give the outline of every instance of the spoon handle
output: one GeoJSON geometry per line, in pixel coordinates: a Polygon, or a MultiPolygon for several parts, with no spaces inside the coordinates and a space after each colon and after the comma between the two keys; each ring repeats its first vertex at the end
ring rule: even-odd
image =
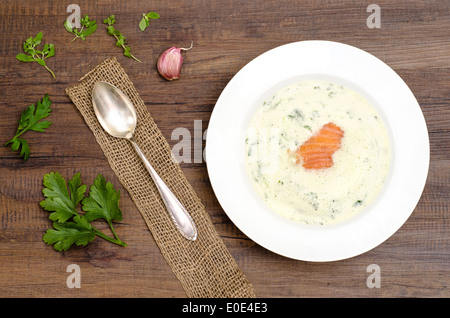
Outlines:
{"type": "Polygon", "coordinates": [[[173,193],[167,186],[154,169],[143,153],[134,139],[130,138],[129,140],[133,146],[153,180],[169,213],[175,225],[175,226],[186,239],[194,241],[197,237],[197,230],[195,224],[193,220],[187,211],[179,201],[173,193]]]}

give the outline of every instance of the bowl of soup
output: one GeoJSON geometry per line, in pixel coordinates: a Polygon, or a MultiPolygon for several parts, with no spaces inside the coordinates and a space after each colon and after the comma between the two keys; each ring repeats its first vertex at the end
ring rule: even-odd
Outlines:
{"type": "Polygon", "coordinates": [[[246,141],[246,166],[249,179],[256,192],[273,211],[291,220],[307,224],[329,225],[351,218],[371,205],[379,196],[388,180],[391,161],[391,149],[390,134],[381,114],[369,101],[356,91],[337,83],[320,80],[307,80],[291,84],[277,91],[256,110],[249,124],[246,141]]]}
{"type": "Polygon", "coordinates": [[[429,145],[427,128],[420,106],[404,81],[386,64],[366,51],[341,43],[326,41],[303,41],[283,45],[264,53],[248,63],[229,82],[218,99],[209,123],[205,151],[208,172],[215,195],[230,220],[247,236],[263,247],[283,256],[306,261],[334,261],[356,256],[373,249],[394,234],[411,215],[422,193],[428,171],[429,159],[429,145]]]}

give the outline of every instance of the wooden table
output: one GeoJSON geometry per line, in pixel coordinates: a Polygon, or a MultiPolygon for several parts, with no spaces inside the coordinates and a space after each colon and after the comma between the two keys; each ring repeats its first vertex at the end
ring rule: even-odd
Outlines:
{"type": "Polygon", "coordinates": [[[257,1],[231,0],[209,1],[180,0],[176,1],[97,1],[77,0],[82,15],[87,14],[99,23],[99,29],[85,41],[71,41],[72,37],[62,26],[69,14],[65,8],[74,1],[27,1],[1,0],[0,5],[0,124],[2,145],[14,135],[21,111],[48,93],[52,101],[51,127],[44,133],[28,132],[26,136],[31,146],[31,157],[25,162],[7,147],[0,147],[0,297],[186,297],[182,287],[161,255],[139,212],[116,178],[87,125],[64,91],[92,68],[107,58],[116,57],[129,75],[165,137],[172,147],[179,142],[177,135],[172,141],[172,132],[179,127],[187,128],[193,136],[195,120],[205,130],[217,99],[232,76],[251,60],[266,51],[289,42],[314,39],[339,41],[361,48],[383,60],[405,80],[420,103],[428,126],[431,146],[431,161],[428,179],[421,199],[412,215],[399,231],[378,247],[360,256],[332,263],[311,263],[288,259],[267,251],[249,239],[233,225],[218,203],[210,185],[205,163],[182,163],[182,169],[200,197],[225,244],[253,285],[258,297],[449,297],[450,257],[449,234],[450,216],[450,107],[450,2],[445,0],[425,1],[374,1],[381,9],[381,28],[369,28],[367,24],[369,2],[352,0],[257,1]],[[98,238],[86,247],[77,247],[61,254],[42,242],[42,234],[51,226],[47,214],[40,206],[43,175],[55,170],[68,178],[78,171],[87,185],[100,173],[122,190],[121,208],[125,217],[115,228],[128,247],[120,247],[98,238]],[[14,56],[21,52],[24,39],[43,31],[43,41],[56,44],[56,56],[47,60],[56,75],[56,80],[37,63],[21,63],[14,56]],[[155,67],[158,55],[171,46],[189,47],[192,39],[195,48],[184,54],[185,60],[180,81],[169,82],[160,77],[155,67]],[[142,63],[124,57],[100,21],[111,14],[116,14],[118,28],[126,37],[133,53],[142,63]],[[69,264],[78,264],[81,270],[81,288],[67,288],[69,264]],[[367,282],[369,264],[378,264],[381,275],[380,288],[369,288],[367,282]],[[150,27],[143,33],[138,27],[142,12],[157,11],[162,18],[150,21],[150,27]]]}

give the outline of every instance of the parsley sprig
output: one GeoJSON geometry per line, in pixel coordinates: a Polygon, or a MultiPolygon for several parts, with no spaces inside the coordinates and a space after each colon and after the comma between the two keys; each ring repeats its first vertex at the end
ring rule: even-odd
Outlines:
{"type": "Polygon", "coordinates": [[[83,40],[83,42],[86,38],[86,37],[92,34],[96,31],[97,27],[96,20],[91,20],[88,15],[85,15],[84,17],[80,19],[81,26],[80,30],[79,30],[73,26],[72,25],[69,20],[64,21],[64,26],[68,32],[73,34],[76,36],[71,40],[74,41],[79,38],[83,40]]]}
{"type": "Polygon", "coordinates": [[[107,33],[110,35],[114,36],[116,40],[116,46],[118,47],[122,47],[124,51],[123,53],[125,57],[132,58],[140,63],[141,61],[131,54],[130,51],[131,50],[130,46],[126,45],[126,38],[116,29],[112,26],[116,23],[115,15],[112,15],[107,18],[103,20],[103,23],[107,25],[107,33]]]}
{"type": "Polygon", "coordinates": [[[48,244],[53,246],[56,251],[67,251],[72,245],[85,246],[92,241],[98,236],[112,243],[122,246],[127,246],[127,244],[120,240],[116,233],[112,222],[122,220],[122,213],[119,207],[120,191],[116,191],[111,183],[106,181],[102,175],[98,174],[90,188],[89,195],[85,196],[87,189],[87,185],[82,184],[81,180],[80,173],[75,174],[67,183],[63,177],[57,172],[52,172],[45,175],[43,179],[43,183],[45,187],[42,192],[46,199],[40,202],[40,206],[45,210],[50,212],[49,219],[53,221],[53,228],[47,230],[43,236],[43,241],[48,244]],[[93,226],[91,222],[102,219],[107,222],[114,237],[107,235],[93,226]],[[81,202],[81,209],[83,213],[79,212],[78,206],[81,202]]]}
{"type": "Polygon", "coordinates": [[[51,122],[46,120],[42,121],[42,120],[50,115],[52,109],[50,108],[51,104],[51,101],[47,93],[42,100],[38,100],[35,104],[30,105],[27,109],[23,111],[19,120],[18,121],[18,127],[15,136],[6,143],[4,145],[6,146],[10,144],[13,151],[17,151],[20,147],[21,149],[20,156],[22,156],[24,160],[28,160],[30,153],[30,149],[28,143],[25,139],[19,137],[26,132],[30,130],[32,131],[43,132],[51,125],[51,122]]]}
{"type": "Polygon", "coordinates": [[[45,67],[52,75],[55,79],[55,75],[51,69],[47,67],[45,61],[46,59],[55,55],[55,49],[54,44],[45,44],[42,50],[38,50],[37,47],[41,42],[43,36],[43,32],[39,32],[34,38],[32,37],[28,38],[23,44],[23,49],[26,54],[22,53],[17,54],[16,57],[19,61],[26,62],[36,62],[40,65],[45,67]]]}

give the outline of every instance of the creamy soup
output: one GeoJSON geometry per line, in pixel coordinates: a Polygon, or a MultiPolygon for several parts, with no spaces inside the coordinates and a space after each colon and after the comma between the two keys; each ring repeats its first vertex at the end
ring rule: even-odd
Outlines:
{"type": "Polygon", "coordinates": [[[389,135],[382,119],[375,108],[362,96],[353,90],[335,83],[314,80],[296,83],[279,90],[259,107],[251,119],[246,139],[246,167],[250,180],[257,192],[272,210],[285,217],[301,223],[323,225],[331,224],[345,220],[357,214],[373,203],[382,189],[388,175],[391,155],[389,135]]]}

